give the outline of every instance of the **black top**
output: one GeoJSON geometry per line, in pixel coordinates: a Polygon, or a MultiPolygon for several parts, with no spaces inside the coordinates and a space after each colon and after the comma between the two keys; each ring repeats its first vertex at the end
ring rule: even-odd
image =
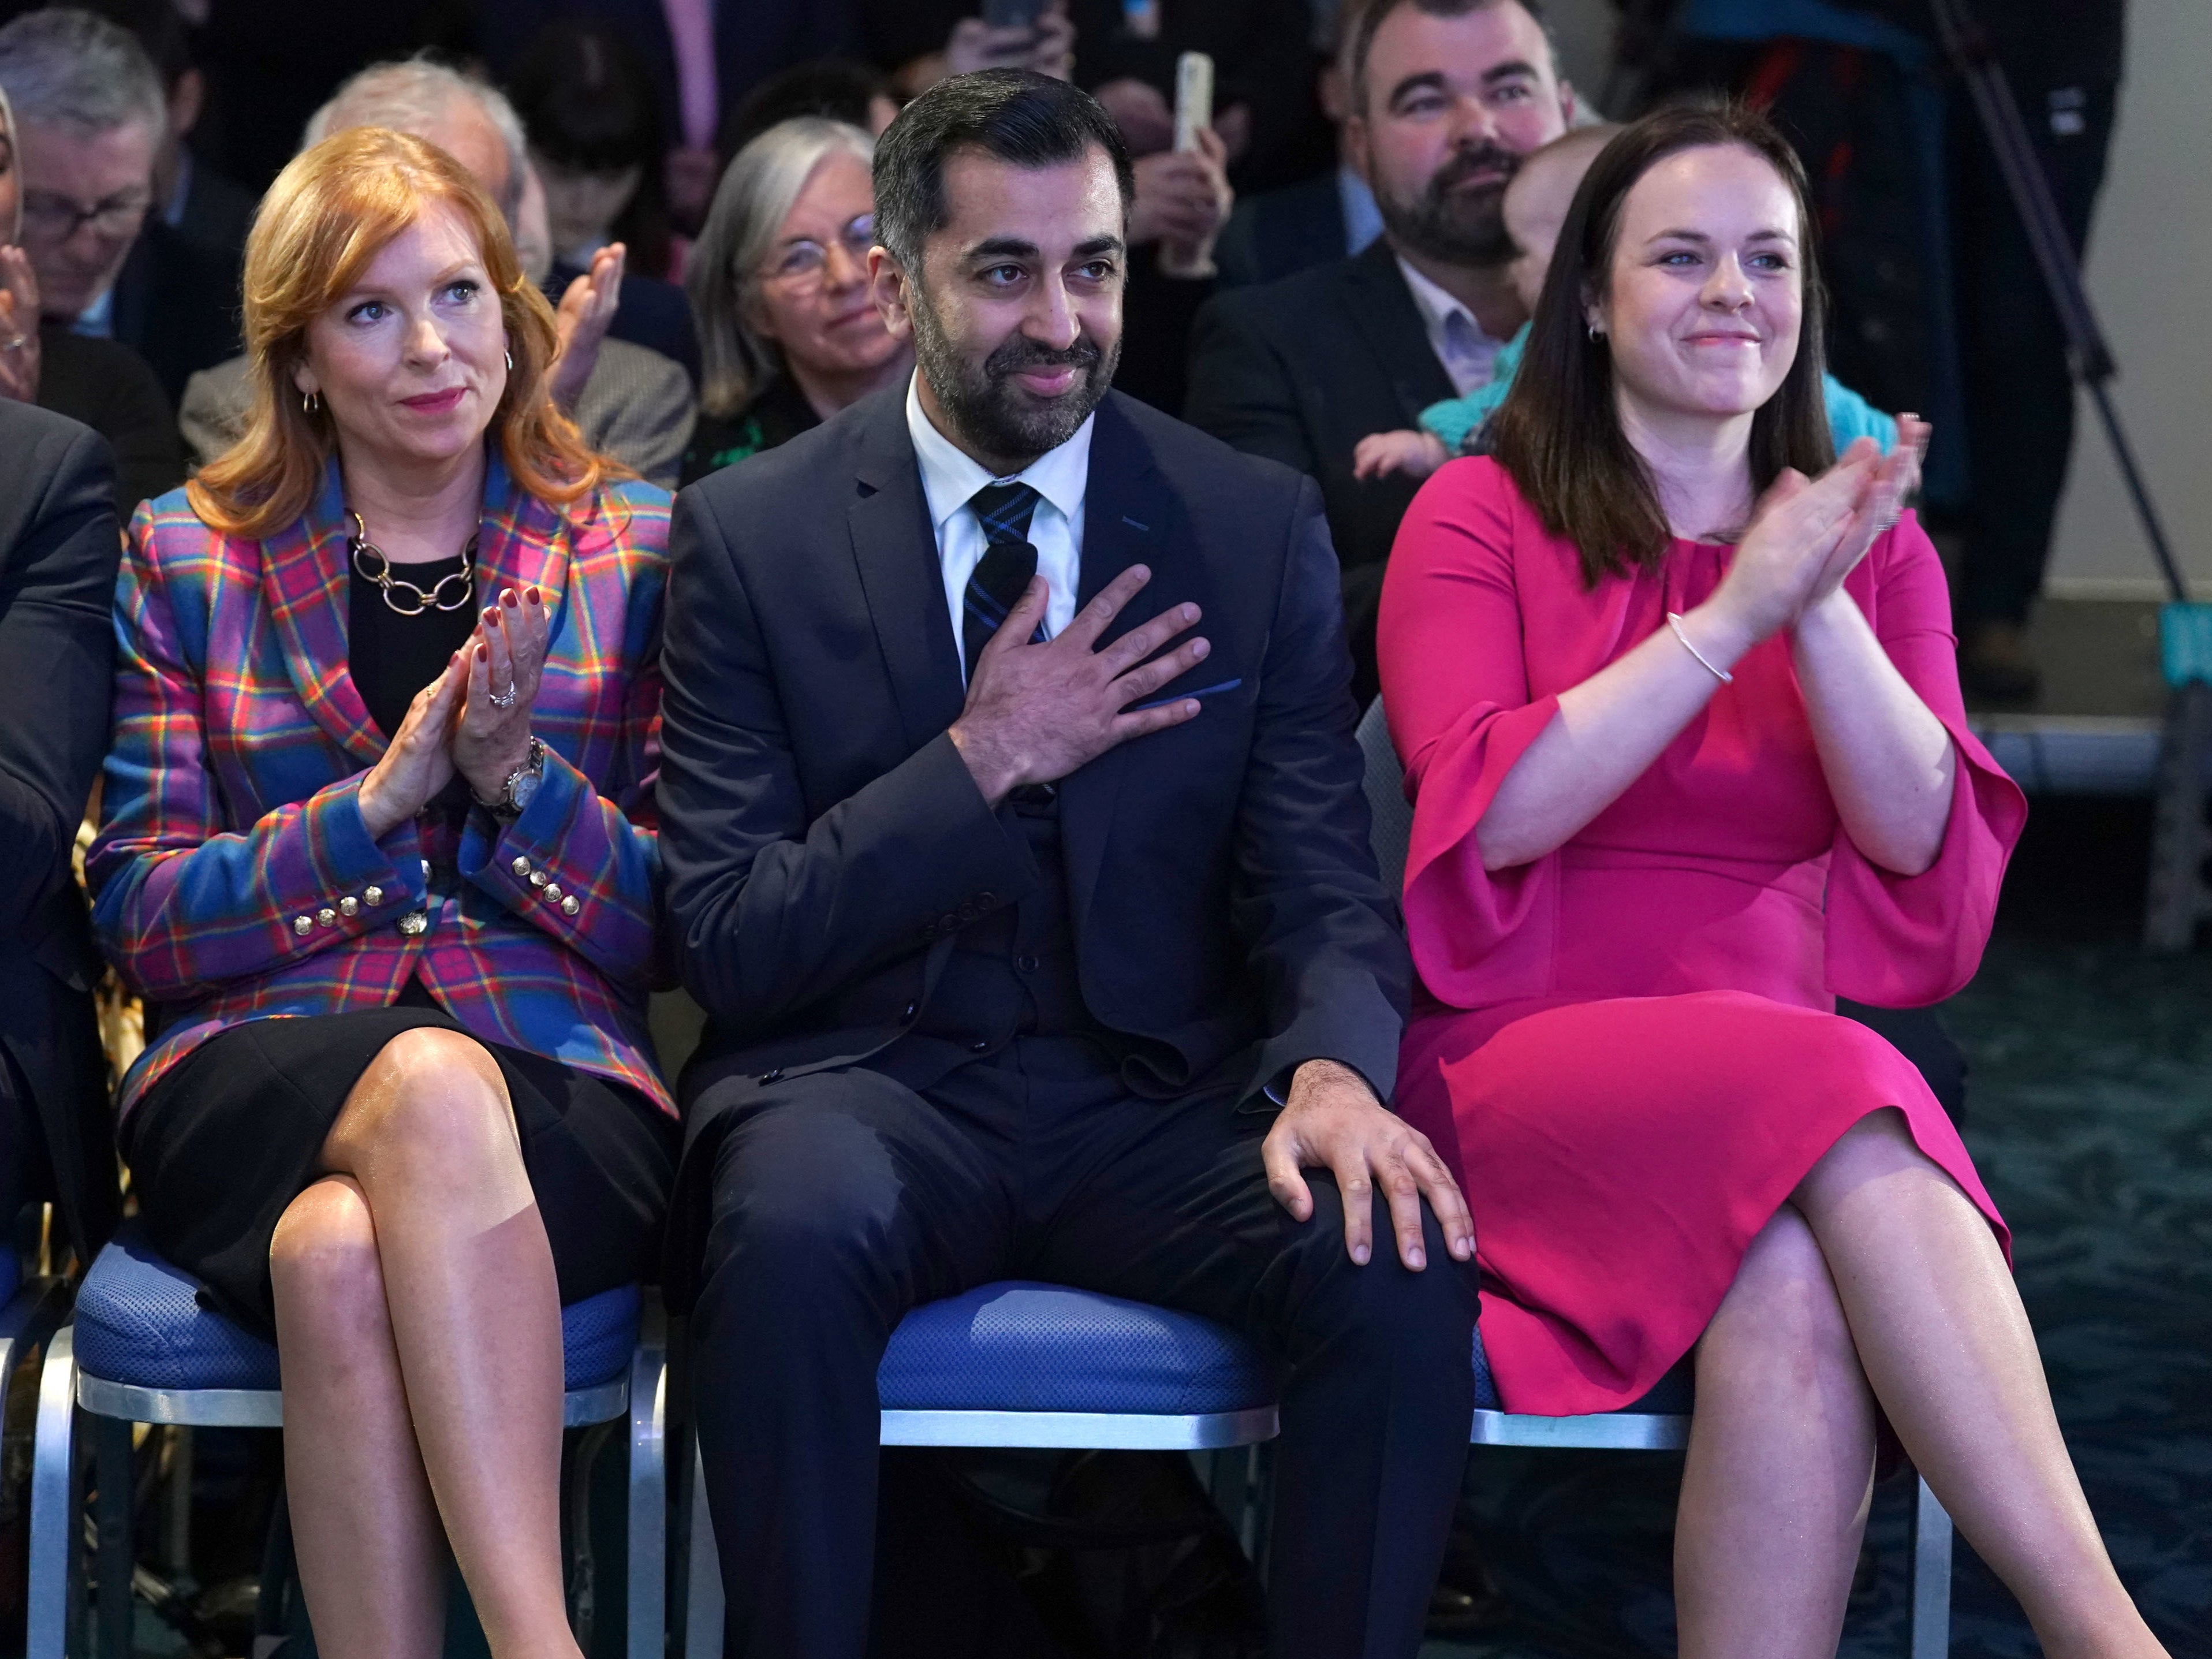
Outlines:
{"type": "Polygon", "coordinates": [[[787,376],[778,374],[735,413],[721,417],[701,410],[681,464],[679,489],[757,453],[775,447],[821,423],[812,406],[787,376]]]}
{"type": "MultiPolygon", "coordinates": [[[[349,555],[349,672],[373,720],[388,739],[398,732],[415,695],[442,672],[448,659],[472,633],[480,605],[475,595],[450,612],[428,606],[416,615],[404,615],[388,606],[379,584],[362,575],[349,555]]],[[[392,576],[427,591],[434,590],[441,579],[459,574],[465,559],[460,555],[448,559],[392,567],[392,576]]],[[[398,590],[403,605],[413,598],[404,588],[398,590]]],[[[459,584],[448,584],[448,595],[459,584]]]]}

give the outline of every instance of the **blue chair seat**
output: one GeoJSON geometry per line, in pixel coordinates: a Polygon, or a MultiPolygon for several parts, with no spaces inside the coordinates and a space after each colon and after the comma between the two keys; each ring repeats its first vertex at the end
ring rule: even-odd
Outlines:
{"type": "MultiPolygon", "coordinates": [[[[1646,1395],[1620,1411],[1625,1414],[1686,1416],[1692,1413],[1693,1400],[1693,1362],[1687,1356],[1671,1369],[1646,1395]]],[[[1478,1328],[1474,1339],[1473,1352],[1477,1410],[1499,1411],[1504,1409],[1478,1328]]]]}
{"type": "Polygon", "coordinates": [[[896,1330],[878,1372],[879,1404],[887,1410],[1194,1415],[1237,1412],[1273,1405],[1277,1395],[1273,1366],[1233,1332],[1210,1319],[1061,1286],[1006,1280],[914,1310],[896,1330]]]}
{"type": "MultiPolygon", "coordinates": [[[[77,1295],[75,1320],[76,1363],[87,1376],[122,1385],[170,1390],[275,1390],[281,1385],[276,1348],[198,1304],[197,1282],[158,1256],[135,1223],[127,1224],[96,1258],[77,1295]]],[[[639,1287],[627,1285],[573,1304],[562,1310],[566,1388],[572,1391],[608,1382],[625,1372],[636,1341],[641,1303],[639,1287]]]]}

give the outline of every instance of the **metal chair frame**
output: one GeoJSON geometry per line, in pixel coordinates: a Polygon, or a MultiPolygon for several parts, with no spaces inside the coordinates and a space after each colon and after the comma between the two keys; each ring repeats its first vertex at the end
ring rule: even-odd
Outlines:
{"type": "MultiPolygon", "coordinates": [[[[887,1409],[881,1411],[881,1446],[1218,1452],[1273,1440],[1279,1431],[1279,1410],[1271,1405],[1235,1411],[1197,1413],[1107,1413],[937,1409],[887,1409]]],[[[696,1436],[693,1439],[685,1576],[684,1659],[717,1659],[723,1648],[724,1597],[696,1436]]]]}
{"type": "MultiPolygon", "coordinates": [[[[118,1383],[84,1374],[75,1361],[73,1328],[64,1327],[49,1341],[40,1378],[32,1485],[26,1659],[68,1659],[81,1599],[76,1588],[80,1545],[76,1443],[78,1413],[91,1419],[96,1454],[121,1460],[130,1453],[130,1425],[139,1423],[198,1427],[281,1429],[283,1403],[280,1390],[151,1389],[118,1383]]],[[[563,1426],[578,1428],[629,1418],[629,1461],[627,1512],[626,1659],[663,1659],[666,1593],[665,1343],[650,1311],[626,1375],[564,1395],[563,1426]]],[[[131,1575],[103,1571],[99,1580],[98,1650],[102,1659],[126,1659],[131,1650],[131,1575]]],[[[126,1484],[106,1480],[98,1521],[98,1553],[106,1559],[129,1559],[131,1492],[126,1484]]]]}
{"type": "MultiPolygon", "coordinates": [[[[1688,1445],[1690,1415],[1615,1413],[1553,1418],[1478,1408],[1474,1413],[1470,1443],[1480,1445],[1628,1451],[1681,1450],[1688,1445]]],[[[1949,1652],[1949,1619],[1954,1533],[1953,1522],[1924,1480],[1917,1476],[1908,1572],[1908,1659],[1943,1659],[1949,1652]]]]}

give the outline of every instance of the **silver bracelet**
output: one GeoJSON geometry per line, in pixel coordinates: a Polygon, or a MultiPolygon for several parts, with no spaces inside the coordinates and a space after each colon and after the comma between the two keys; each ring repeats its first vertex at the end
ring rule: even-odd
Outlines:
{"type": "Polygon", "coordinates": [[[1666,618],[1675,636],[1698,663],[1724,684],[1732,683],[1733,674],[1718,667],[1707,659],[1688,638],[1683,626],[1683,617],[1679,613],[1668,612],[1666,618]]]}

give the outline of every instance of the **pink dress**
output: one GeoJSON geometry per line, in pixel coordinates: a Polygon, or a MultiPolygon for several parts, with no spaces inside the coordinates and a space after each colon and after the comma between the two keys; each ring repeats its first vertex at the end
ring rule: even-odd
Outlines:
{"type": "Polygon", "coordinates": [[[1449,464],[1419,493],[1399,532],[1382,596],[1379,651],[1385,705],[1415,810],[1403,903],[1421,997],[1404,1042],[1398,1107],[1460,1171],[1476,1223],[1485,1346],[1506,1408],[1553,1415],[1603,1411],[1632,1403],[1691,1349],[1717,1309],[1750,1241],[1843,1131],[1871,1111],[1899,1107],[1917,1143],[2008,1236],[1953,1126],[1912,1065],[1871,1030],[1832,1012],[1837,994],[1887,1007],[1925,1005],[1960,989],[1977,967],[2026,801],[1963,723],[1943,571],[1912,516],[1881,538],[1846,583],[1893,660],[1951,734],[1958,753],[1956,790],[1939,860],[1923,875],[1899,878],[1865,860],[1842,830],[1820,765],[1784,637],[1761,643],[1644,775],[1563,848],[1522,867],[1486,872],[1474,832],[1499,783],[1571,689],[1706,599],[1724,574],[1729,549],[1676,540],[1656,571],[1585,587],[1572,544],[1547,532],[1501,466],[1485,458],[1449,464]]]}

